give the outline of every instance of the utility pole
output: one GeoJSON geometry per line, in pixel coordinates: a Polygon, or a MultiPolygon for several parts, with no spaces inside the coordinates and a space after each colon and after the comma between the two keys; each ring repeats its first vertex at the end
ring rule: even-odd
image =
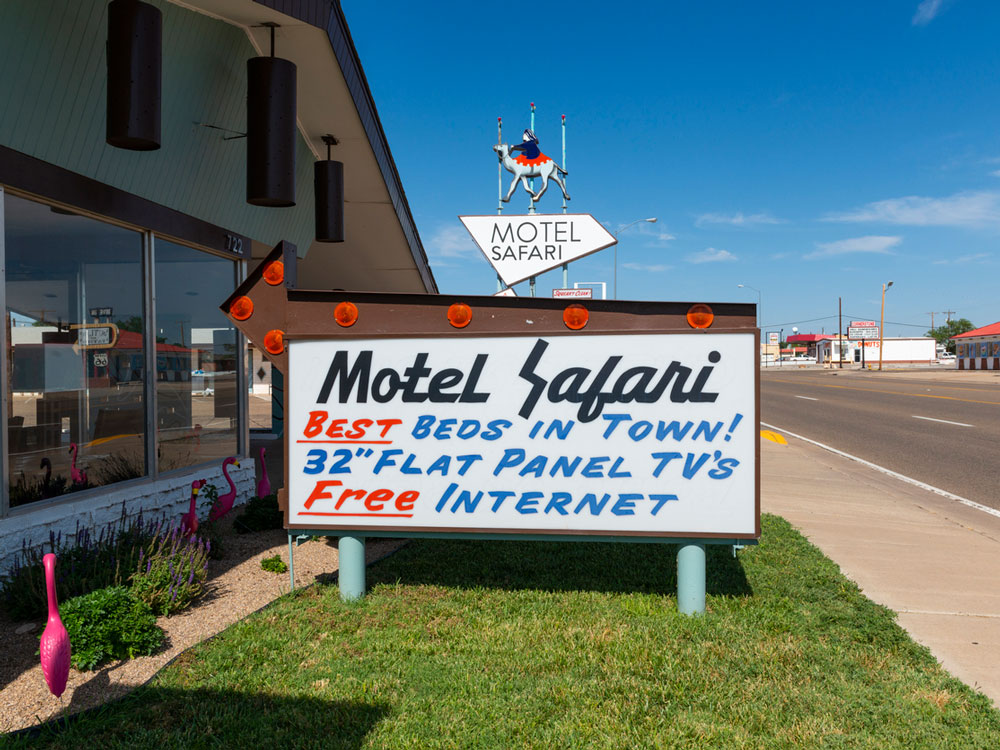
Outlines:
{"type": "Polygon", "coordinates": [[[934,318],[935,312],[924,313],[929,314],[931,317],[931,330],[933,330],[935,326],[934,325],[934,318]]]}
{"type": "Polygon", "coordinates": [[[944,314],[948,315],[947,316],[947,322],[950,323],[951,321],[951,315],[955,313],[957,311],[952,311],[948,310],[950,311],[944,311],[944,314]]]}
{"type": "Polygon", "coordinates": [[[842,326],[842,298],[838,296],[838,342],[839,364],[839,368],[843,369],[843,349],[842,326]]]}

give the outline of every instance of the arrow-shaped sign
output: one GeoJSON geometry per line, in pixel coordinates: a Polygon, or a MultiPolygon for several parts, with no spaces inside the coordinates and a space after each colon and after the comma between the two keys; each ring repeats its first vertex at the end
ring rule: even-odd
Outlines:
{"type": "Polygon", "coordinates": [[[591,214],[533,214],[529,215],[506,215],[458,216],[488,261],[502,280],[509,286],[615,244],[617,240],[591,214]]]}

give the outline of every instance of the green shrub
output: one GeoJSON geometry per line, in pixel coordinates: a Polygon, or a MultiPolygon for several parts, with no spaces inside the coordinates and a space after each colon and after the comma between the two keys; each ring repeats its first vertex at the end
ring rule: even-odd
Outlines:
{"type": "MultiPolygon", "coordinates": [[[[199,524],[198,536],[209,542],[209,557],[216,560],[222,559],[224,550],[222,533],[218,519],[210,521],[206,519],[199,524]]],[[[218,489],[212,484],[206,484],[201,489],[199,494],[207,499],[210,508],[214,509],[218,501],[218,489]]]]}
{"type": "Polygon", "coordinates": [[[207,575],[207,564],[211,546],[209,542],[187,534],[177,525],[168,530],[162,530],[147,546],[141,555],[135,572],[131,576],[132,592],[141,600],[150,606],[153,612],[159,615],[169,615],[184,609],[202,592],[207,575]]]}
{"type": "Polygon", "coordinates": [[[44,619],[47,612],[47,599],[42,559],[45,553],[52,552],[58,556],[56,590],[60,602],[127,581],[145,547],[162,532],[165,521],[144,520],[142,513],[129,519],[123,502],[121,518],[98,530],[77,525],[75,533],[66,537],[50,532],[49,542],[37,548],[29,548],[25,539],[20,554],[9,572],[0,576],[0,600],[10,617],[16,621],[44,619]]]}
{"type": "Polygon", "coordinates": [[[267,530],[284,528],[284,515],[278,506],[277,494],[273,493],[264,497],[254,497],[244,506],[244,510],[237,518],[234,524],[234,529],[239,533],[246,533],[267,530]]]}
{"type": "Polygon", "coordinates": [[[266,571],[279,574],[287,572],[288,567],[281,559],[279,555],[275,555],[261,560],[261,568],[266,571]]]}
{"type": "Polygon", "coordinates": [[[164,633],[156,624],[156,618],[149,606],[135,597],[129,589],[121,586],[113,586],[70,599],[60,606],[61,617],[70,638],[72,655],[71,664],[79,670],[92,670],[109,659],[121,659],[153,654],[164,642],[164,633]]]}

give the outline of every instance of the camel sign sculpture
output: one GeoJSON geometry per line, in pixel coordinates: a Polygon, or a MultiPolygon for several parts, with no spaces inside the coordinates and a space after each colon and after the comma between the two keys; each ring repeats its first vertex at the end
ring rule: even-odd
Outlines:
{"type": "Polygon", "coordinates": [[[502,200],[509,203],[519,181],[534,201],[538,201],[546,191],[550,179],[558,184],[566,200],[571,200],[560,174],[567,175],[567,171],[563,169],[552,159],[539,151],[538,157],[532,158],[522,155],[515,157],[510,156],[512,150],[508,144],[498,144],[493,147],[505,169],[514,176],[506,195],[502,200]],[[529,184],[529,178],[541,177],[541,186],[537,193],[533,192],[529,184]]]}

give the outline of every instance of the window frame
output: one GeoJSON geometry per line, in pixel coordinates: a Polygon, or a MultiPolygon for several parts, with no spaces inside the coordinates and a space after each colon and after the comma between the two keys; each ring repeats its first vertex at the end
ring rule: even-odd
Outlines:
{"type": "MultiPolygon", "coordinates": [[[[155,296],[155,245],[157,237],[232,262],[234,288],[246,277],[251,245],[249,238],[131,195],[110,186],[73,174],[53,165],[18,154],[37,165],[44,165],[41,176],[50,180],[69,174],[91,192],[90,197],[78,192],[80,184],[69,185],[69,193],[80,197],[80,203],[109,206],[111,214],[93,211],[86,206],[67,203],[6,182],[11,172],[5,159],[12,151],[0,145],[0,307],[6,316],[0,331],[0,423],[4,430],[0,458],[0,521],[69,502],[85,501],[113,488],[140,487],[154,483],[161,478],[193,471],[215,463],[214,459],[164,472],[160,472],[157,454],[157,404],[155,342],[156,301],[155,296]],[[142,290],[144,365],[143,384],[146,476],[11,508],[9,494],[10,449],[7,400],[9,377],[6,282],[5,199],[7,194],[46,205],[64,208],[84,217],[137,232],[141,237],[140,269],[142,290]],[[204,239],[213,240],[214,246],[203,244],[204,239]],[[140,217],[149,220],[136,223],[140,217]]],[[[243,385],[246,381],[246,338],[236,329],[237,365],[237,455],[246,457],[249,447],[249,401],[243,385]]]]}

